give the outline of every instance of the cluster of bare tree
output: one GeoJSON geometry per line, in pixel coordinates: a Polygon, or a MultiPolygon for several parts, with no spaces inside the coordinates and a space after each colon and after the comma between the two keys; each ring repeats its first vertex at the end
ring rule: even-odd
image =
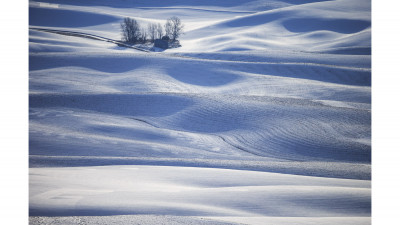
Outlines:
{"type": "Polygon", "coordinates": [[[151,23],[145,28],[140,26],[138,22],[134,19],[129,18],[125,18],[121,24],[122,36],[122,40],[129,43],[144,43],[149,41],[152,42],[157,39],[169,39],[173,41],[177,40],[178,37],[183,34],[183,25],[178,17],[175,16],[168,19],[163,27],[160,23],[151,23]]]}

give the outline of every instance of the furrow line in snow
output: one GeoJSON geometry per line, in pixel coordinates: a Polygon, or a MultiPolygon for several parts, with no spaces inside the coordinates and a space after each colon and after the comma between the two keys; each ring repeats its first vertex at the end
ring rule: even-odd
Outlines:
{"type": "Polygon", "coordinates": [[[28,29],[46,32],[58,34],[62,35],[79,37],[92,39],[102,41],[113,43],[123,47],[129,48],[137,50],[144,52],[150,52],[147,50],[143,49],[133,46],[127,44],[120,41],[115,40],[103,37],[96,35],[80,32],[69,31],[63,30],[50,29],[38,28],[32,28],[32,27],[28,29]]]}
{"type": "Polygon", "coordinates": [[[219,135],[217,135],[220,139],[229,145],[235,148],[240,150],[251,154],[257,156],[264,157],[263,155],[255,153],[251,151],[247,150],[244,148],[240,146],[233,143],[231,143],[224,138],[223,136],[219,135]]]}
{"type": "MultiPolygon", "coordinates": [[[[222,136],[217,134],[207,134],[209,135],[218,137],[224,142],[230,146],[236,149],[238,149],[247,153],[249,153],[252,155],[263,157],[263,155],[255,153],[233,143],[231,143],[228,141],[222,136]]],[[[187,133],[195,134],[197,133],[183,131],[179,130],[175,130],[168,128],[162,128],[153,124],[152,124],[147,121],[143,119],[139,119],[131,117],[131,119],[133,119],[147,124],[155,128],[166,130],[177,131],[187,133]]]]}
{"type": "MultiPolygon", "coordinates": [[[[163,55],[169,56],[182,58],[195,60],[198,61],[220,62],[225,63],[229,63],[250,64],[254,64],[275,65],[291,65],[312,66],[316,66],[330,68],[346,69],[350,70],[363,71],[371,71],[371,68],[357,67],[346,66],[327,64],[321,63],[301,62],[263,62],[243,61],[232,60],[220,59],[213,59],[199,58],[190,56],[186,56],[178,54],[165,54],[163,55]]],[[[159,54],[163,54],[161,53],[156,53],[159,54]]]]}
{"type": "MultiPolygon", "coordinates": [[[[245,149],[252,150],[252,152],[259,152],[266,156],[280,158],[306,160],[312,158],[318,159],[330,157],[334,159],[346,160],[347,155],[358,155],[359,159],[368,160],[368,156],[363,156],[363,151],[368,152],[368,145],[355,142],[351,139],[352,133],[356,131],[358,124],[363,124],[368,121],[368,118],[362,119],[366,122],[356,120],[355,115],[347,115],[342,112],[338,111],[339,118],[334,121],[327,115],[319,115],[315,114],[311,111],[297,116],[293,115],[289,112],[280,115],[278,120],[286,122],[278,124],[264,115],[258,115],[254,114],[253,117],[258,118],[265,125],[263,129],[257,129],[242,131],[237,131],[230,133],[229,137],[232,138],[231,143],[240,146],[246,146],[245,149]],[[349,130],[352,126],[354,131],[348,134],[341,134],[340,132],[349,130]],[[334,127],[329,126],[329,121],[339,124],[338,126],[334,127]],[[340,119],[346,115],[346,121],[340,119]],[[334,145],[337,141],[342,143],[334,145]]],[[[367,135],[368,130],[364,130],[365,133],[361,133],[358,135],[367,135]]],[[[287,111],[287,109],[282,108],[282,111],[287,111]]]]}
{"type": "Polygon", "coordinates": [[[205,135],[219,138],[224,142],[230,146],[241,151],[248,153],[252,155],[263,157],[263,155],[256,153],[252,151],[247,150],[244,148],[236,144],[230,142],[225,139],[222,135],[210,133],[211,134],[202,134],[194,132],[190,132],[177,129],[167,128],[163,128],[155,125],[143,119],[132,118],[132,117],[130,118],[147,124],[155,128],[161,129],[164,130],[175,131],[179,132],[192,134],[199,135],[205,135]]]}

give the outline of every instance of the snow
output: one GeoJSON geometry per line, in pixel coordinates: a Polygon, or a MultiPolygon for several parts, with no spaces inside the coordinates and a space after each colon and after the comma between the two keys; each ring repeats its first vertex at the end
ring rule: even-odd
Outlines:
{"type": "Polygon", "coordinates": [[[46,168],[31,168],[30,197],[31,204],[30,216],[37,216],[89,216],[134,214],[158,214],[192,216],[236,216],[241,217],[268,216],[291,217],[301,216],[310,217],[325,217],[348,216],[361,217],[369,215],[370,193],[370,181],[324,178],[262,172],[207,168],[144,166],[105,166],[97,167],[54,168],[50,170],[46,168]]]}
{"type": "Polygon", "coordinates": [[[370,224],[371,208],[371,8],[369,0],[301,1],[278,0],[264,1],[105,1],[79,1],[51,0],[44,2],[30,1],[30,27],[80,32],[120,40],[119,24],[125,16],[132,16],[144,25],[149,22],[163,22],[170,16],[178,15],[185,25],[185,33],[180,39],[181,47],[158,52],[143,52],[118,46],[112,43],[80,37],[68,36],[29,29],[29,96],[30,224],[67,224],[85,221],[89,224],[134,222],[149,224],[267,224],[370,224]]]}

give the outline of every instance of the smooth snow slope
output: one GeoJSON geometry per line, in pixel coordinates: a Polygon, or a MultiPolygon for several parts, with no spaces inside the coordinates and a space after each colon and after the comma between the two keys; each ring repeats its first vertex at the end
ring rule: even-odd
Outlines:
{"type": "Polygon", "coordinates": [[[186,32],[181,38],[182,48],[146,53],[95,40],[30,30],[30,97],[30,223],[65,224],[83,221],[94,224],[124,223],[128,221],[149,224],[223,224],[227,223],[262,224],[370,224],[371,135],[370,0],[332,1],[292,0],[250,1],[239,0],[231,1],[77,1],[55,0],[44,2],[30,1],[30,26],[88,33],[114,39],[120,39],[119,24],[125,16],[132,16],[144,25],[149,22],[164,22],[166,18],[177,14],[184,23],[186,32]]]}
{"type": "Polygon", "coordinates": [[[370,202],[370,181],[323,178],[291,175],[274,173],[206,168],[195,168],[147,166],[111,166],[109,167],[95,167],[55,168],[51,170],[40,168],[31,169],[32,182],[31,215],[38,215],[42,214],[59,216],[82,215],[107,215],[140,214],[159,214],[193,216],[242,216],[246,217],[261,216],[295,217],[295,216],[318,217],[352,216],[359,217],[368,216],[370,212],[366,210],[370,202]],[[48,189],[51,184],[51,190],[43,194],[42,191],[48,189]]]}

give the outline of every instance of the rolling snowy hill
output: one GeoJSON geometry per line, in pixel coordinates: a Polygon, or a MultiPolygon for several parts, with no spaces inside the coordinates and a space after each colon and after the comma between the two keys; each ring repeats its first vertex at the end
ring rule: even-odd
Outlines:
{"type": "Polygon", "coordinates": [[[30,1],[29,62],[29,84],[30,224],[67,224],[82,221],[89,224],[109,223],[158,224],[370,224],[371,202],[371,8],[369,0],[296,1],[286,0],[183,1],[177,0],[160,1],[48,0],[44,2],[30,1]],[[185,25],[185,34],[179,39],[183,47],[157,52],[145,52],[118,46],[110,42],[46,32],[35,28],[78,32],[116,40],[120,39],[120,22],[127,16],[135,18],[144,26],[150,22],[163,22],[171,16],[179,16],[185,25]]]}

